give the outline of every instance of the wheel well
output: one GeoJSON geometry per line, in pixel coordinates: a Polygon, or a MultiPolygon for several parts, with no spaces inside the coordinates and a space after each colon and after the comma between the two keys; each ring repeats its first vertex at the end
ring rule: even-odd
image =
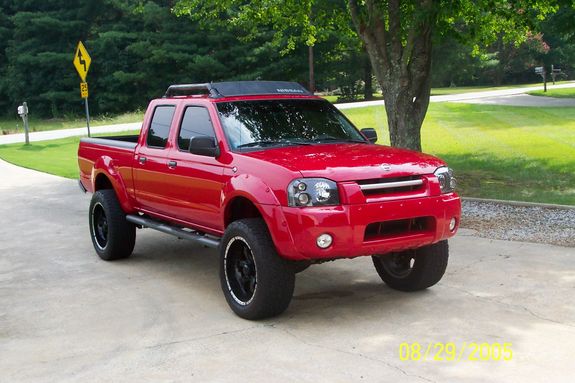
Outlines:
{"type": "Polygon", "coordinates": [[[111,182],[108,177],[102,174],[101,174],[96,177],[95,184],[95,191],[107,189],[113,189],[113,186],[111,182]]]}
{"type": "Polygon", "coordinates": [[[224,222],[226,227],[231,223],[237,220],[247,218],[258,218],[262,217],[260,212],[253,202],[248,199],[244,197],[236,197],[229,203],[225,213],[224,222]]]}

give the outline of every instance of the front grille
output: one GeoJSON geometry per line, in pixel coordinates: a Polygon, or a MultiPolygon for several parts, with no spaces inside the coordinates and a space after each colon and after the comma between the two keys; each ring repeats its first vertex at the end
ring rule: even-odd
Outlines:
{"type": "Polygon", "coordinates": [[[373,223],[366,226],[364,237],[364,241],[369,241],[400,237],[403,236],[417,234],[432,231],[434,228],[434,221],[433,217],[419,217],[407,219],[386,221],[373,223]]]}
{"type": "Polygon", "coordinates": [[[410,176],[406,177],[385,178],[377,179],[372,179],[357,181],[364,195],[368,196],[372,195],[387,194],[410,192],[420,190],[423,186],[423,179],[419,176],[410,176]]]}

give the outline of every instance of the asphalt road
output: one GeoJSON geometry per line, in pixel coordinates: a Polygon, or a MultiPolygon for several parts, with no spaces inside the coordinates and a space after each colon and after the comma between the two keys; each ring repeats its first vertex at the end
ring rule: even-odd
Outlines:
{"type": "Polygon", "coordinates": [[[540,107],[575,107],[575,98],[560,98],[536,96],[525,94],[516,94],[514,95],[495,96],[480,98],[454,101],[462,103],[483,104],[515,106],[540,107]]]}
{"type": "Polygon", "coordinates": [[[139,231],[134,256],[124,261],[109,263],[98,260],[89,241],[86,212],[90,197],[79,192],[76,182],[0,163],[0,382],[352,382],[570,382],[575,374],[575,308],[573,304],[575,281],[575,249],[477,238],[463,232],[451,241],[451,260],[446,277],[435,287],[423,292],[408,294],[390,290],[379,280],[368,258],[335,262],[313,267],[297,276],[295,298],[285,315],[269,321],[251,322],[239,319],[230,312],[219,288],[216,253],[150,230],[139,231]],[[453,342],[459,351],[465,343],[512,343],[512,361],[467,361],[468,351],[459,362],[433,361],[400,361],[398,352],[401,342],[419,342],[424,350],[430,342],[453,342]]]}

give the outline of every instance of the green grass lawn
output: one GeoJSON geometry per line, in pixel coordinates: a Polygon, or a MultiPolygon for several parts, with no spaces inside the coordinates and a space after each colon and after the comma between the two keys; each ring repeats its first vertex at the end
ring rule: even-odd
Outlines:
{"type": "MultiPolygon", "coordinates": [[[[39,120],[32,118],[29,120],[30,131],[42,131],[62,129],[78,128],[87,126],[85,118],[63,119],[59,119],[39,120]]],[[[143,117],[143,112],[131,112],[112,117],[102,116],[95,118],[91,120],[91,126],[97,126],[114,124],[129,123],[139,121],[141,121],[143,117]]],[[[9,119],[0,119],[0,134],[23,133],[23,126],[22,119],[16,116],[16,117],[9,119]]]]}
{"type": "MultiPolygon", "coordinates": [[[[575,205],[575,114],[575,108],[538,108],[450,103],[431,103],[422,131],[423,150],[446,160],[455,171],[459,181],[461,194],[465,196],[553,203],[575,205]]],[[[79,138],[66,139],[34,143],[27,147],[21,144],[0,146],[0,158],[27,167],[75,179],[78,175],[76,154],[79,138]]],[[[345,112],[358,127],[373,127],[377,129],[381,144],[389,143],[385,109],[381,106],[346,110],[345,112]]]]}
{"type": "MultiPolygon", "coordinates": [[[[0,158],[17,165],[32,169],[34,169],[48,173],[74,179],[78,178],[79,174],[77,159],[77,154],[78,146],[81,137],[71,137],[62,139],[37,142],[33,142],[29,145],[20,144],[0,145],[0,158]]],[[[97,135],[100,136],[137,134],[137,130],[128,132],[123,132],[97,135]]]]}
{"type": "Polygon", "coordinates": [[[540,90],[528,92],[529,95],[540,96],[559,98],[575,98],[575,88],[564,88],[562,89],[548,89],[547,93],[541,90],[540,90]]]}
{"type": "MultiPolygon", "coordinates": [[[[465,196],[565,204],[575,205],[575,116],[575,108],[536,108],[450,103],[435,103],[431,105],[422,130],[423,150],[446,160],[455,171],[459,181],[461,194],[465,196]]],[[[385,111],[383,107],[371,107],[344,111],[358,127],[373,127],[377,129],[382,144],[389,143],[385,111]]]]}

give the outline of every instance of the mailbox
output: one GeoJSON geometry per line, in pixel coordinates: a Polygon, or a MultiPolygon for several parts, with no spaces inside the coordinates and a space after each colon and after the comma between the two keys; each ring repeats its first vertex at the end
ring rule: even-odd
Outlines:
{"type": "Polygon", "coordinates": [[[20,117],[24,117],[24,116],[28,115],[28,108],[26,104],[24,104],[19,106],[18,107],[18,113],[20,117]]]}

